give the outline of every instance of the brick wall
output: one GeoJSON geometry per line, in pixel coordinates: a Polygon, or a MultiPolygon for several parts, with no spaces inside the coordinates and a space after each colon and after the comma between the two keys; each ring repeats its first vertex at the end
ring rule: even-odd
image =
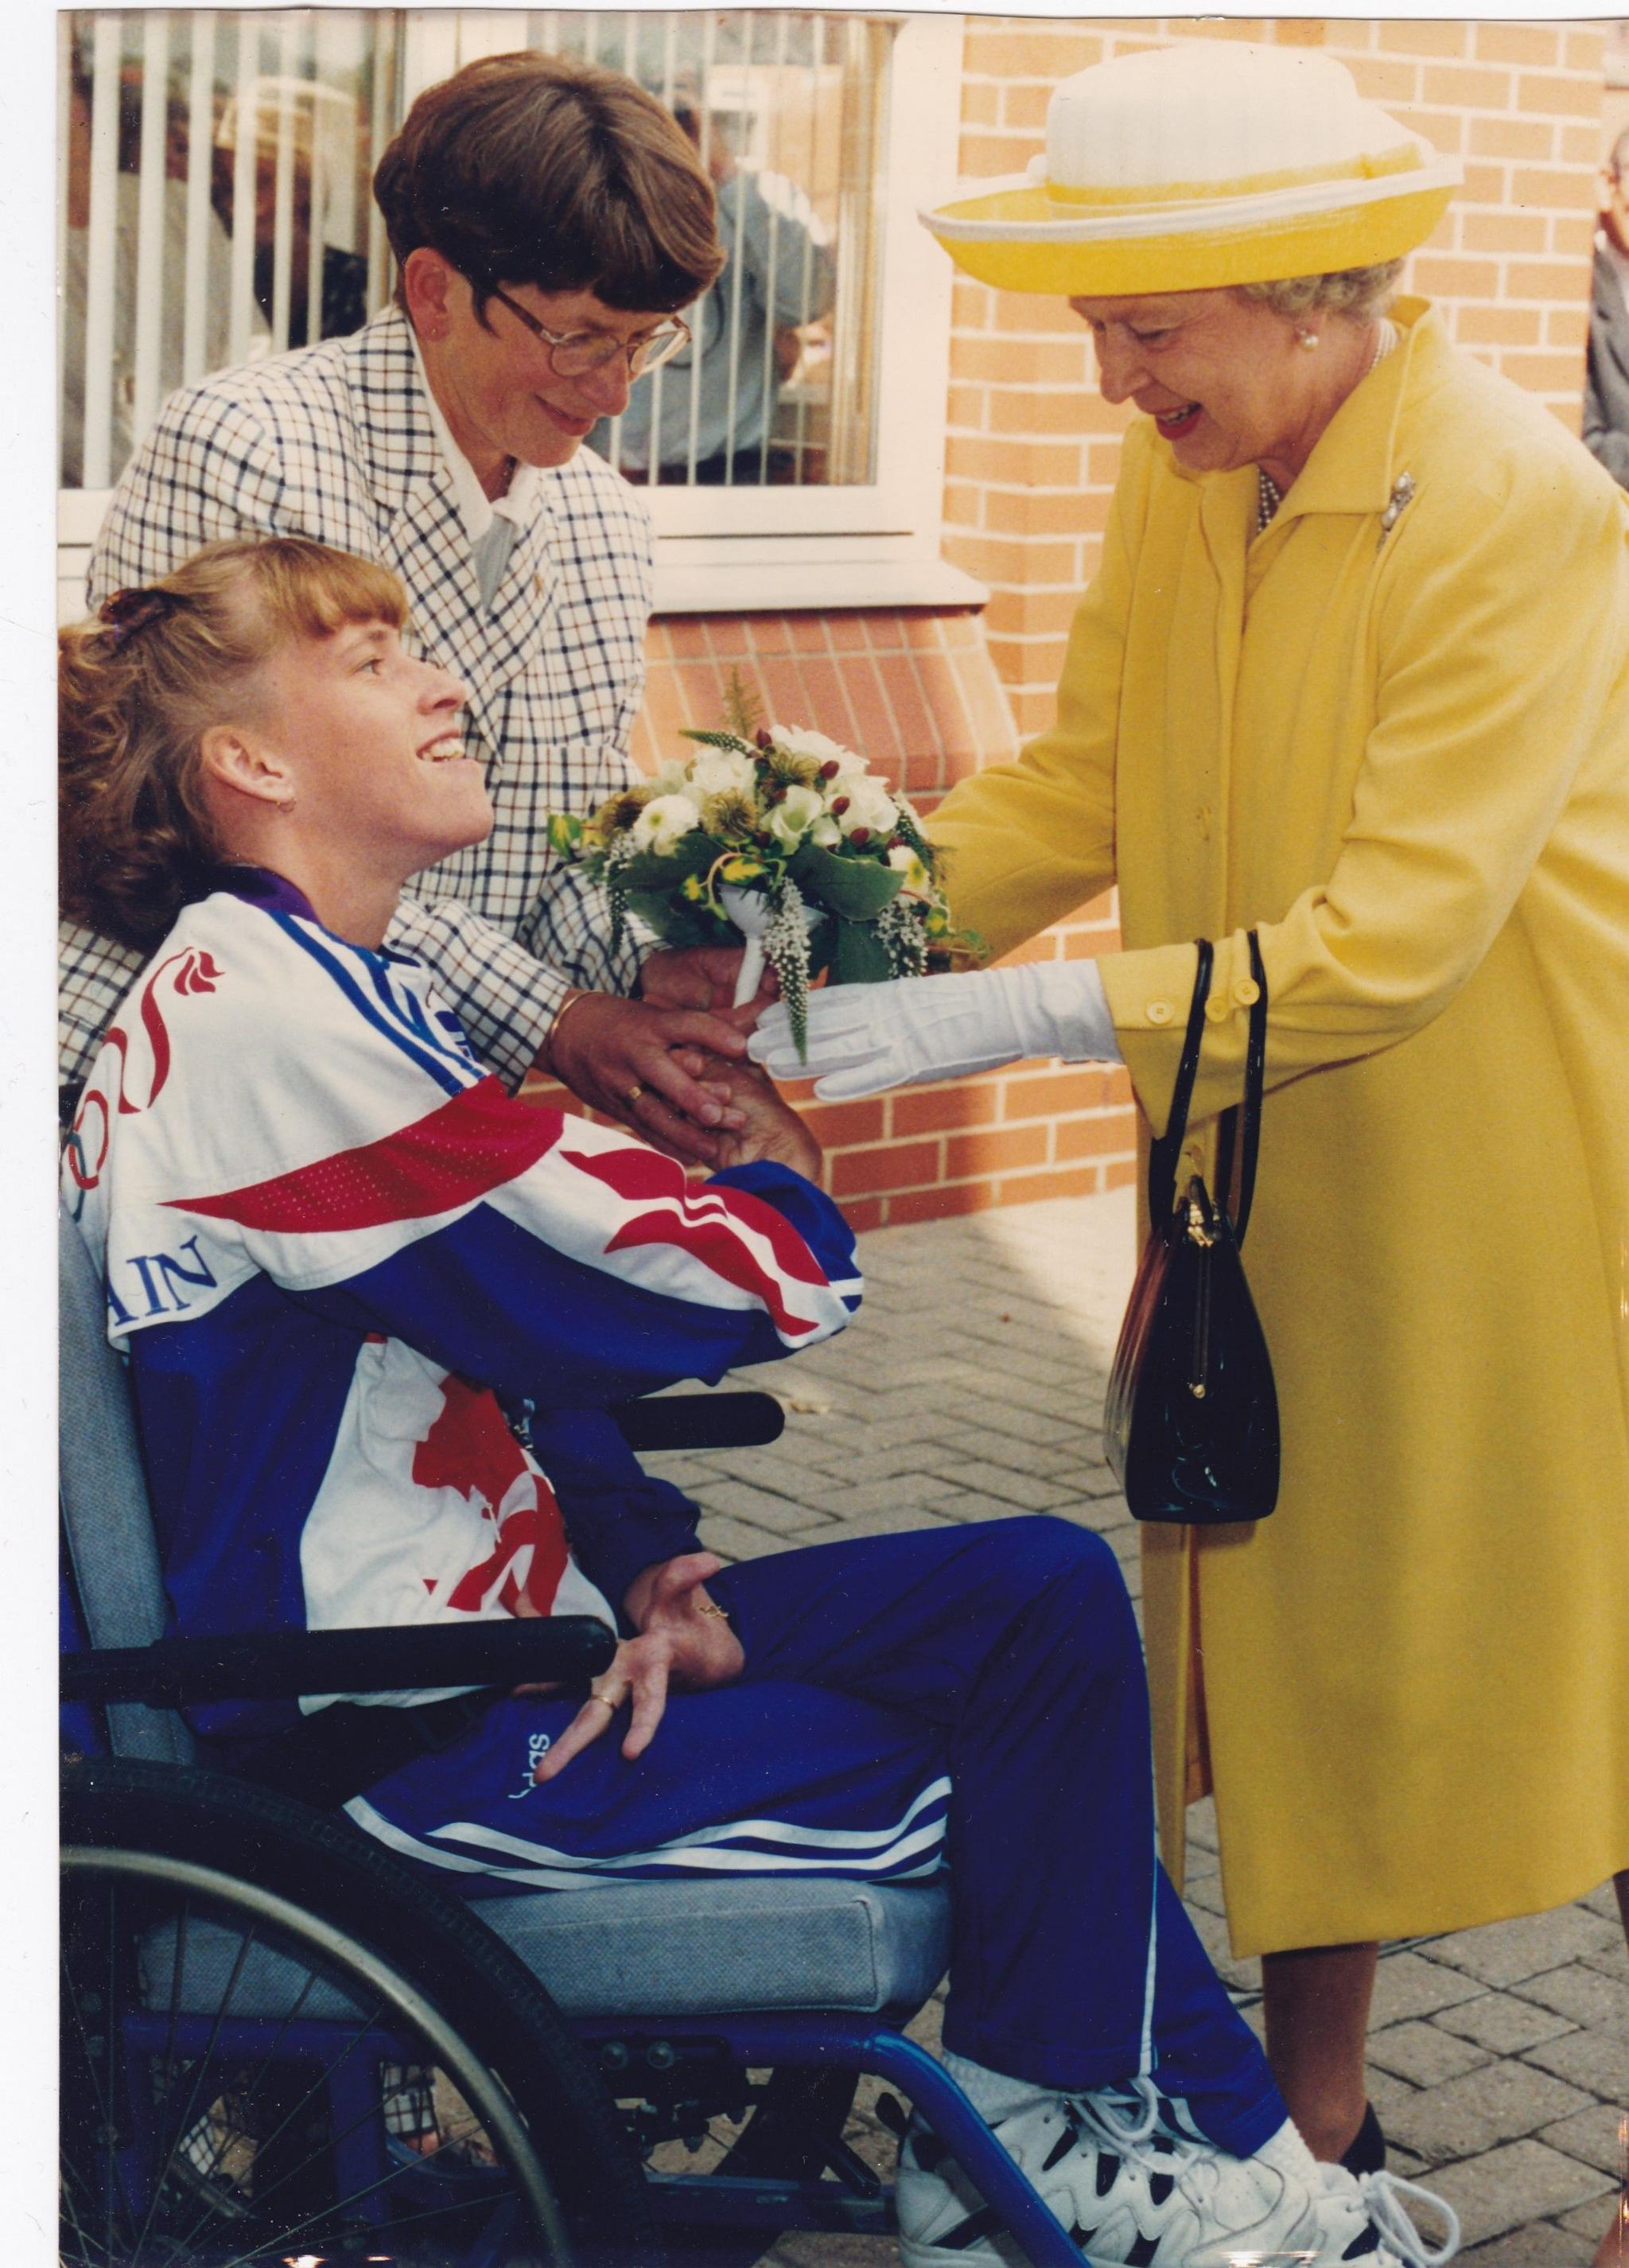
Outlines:
{"type": "MultiPolygon", "coordinates": [[[[677,724],[715,716],[727,666],[751,667],[780,722],[808,722],[863,748],[930,806],[947,785],[1050,722],[1068,627],[1080,593],[1095,571],[1128,413],[1101,401],[1084,329],[1062,302],[999,292],[959,276],[955,289],[945,490],[946,556],[991,587],[980,617],[920,614],[674,621],[652,627],[651,698],[638,742],[645,762],[677,724]]],[[[1536,393],[1577,430],[1597,170],[1606,137],[1603,27],[1513,22],[968,18],[960,169],[964,179],[1019,172],[1043,146],[1046,100],[1058,79],[1108,56],[1184,36],[1236,37],[1323,47],[1351,68],[1361,91],[1463,162],[1466,180],[1437,235],[1412,261],[1404,285],[1437,299],[1458,342],[1536,393]]],[[[1135,1126],[1124,1074],[1028,1064],[1004,1074],[814,1113],[829,1152],[829,1182],[859,1226],[918,1219],[1044,1195],[1096,1191],[1131,1177],[1135,1126]]],[[[1036,941],[1029,954],[1067,957],[1113,948],[1117,936],[1107,900],[1036,941]]]]}

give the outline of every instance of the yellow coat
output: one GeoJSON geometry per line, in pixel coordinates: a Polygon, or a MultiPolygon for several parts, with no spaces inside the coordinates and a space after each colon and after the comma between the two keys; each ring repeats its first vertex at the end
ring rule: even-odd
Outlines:
{"type": "Polygon", "coordinates": [[[1188,476],[1144,420],[1130,430],[1101,574],[1078,610],[1051,733],[955,792],[935,817],[955,913],[999,954],[1118,880],[1125,951],[1099,964],[1139,1103],[1156,1131],[1166,1119],[1201,933],[1219,946],[1195,1111],[1198,1152],[1242,1084],[1248,926],[1258,924],[1272,1005],[1261,1170],[1245,1258],[1275,1364],[1284,1434],[1279,1507],[1257,1528],[1144,1531],[1147,1638],[1164,1853],[1181,1881],[1183,1799],[1207,1768],[1217,1795],[1227,1907],[1238,1953],[1446,1930],[1558,1904],[1629,1865],[1629,504],[1548,412],[1450,347],[1439,317],[1417,300],[1399,310],[1404,341],[1338,410],[1268,531],[1255,537],[1256,474],[1188,476]],[[1388,531],[1382,519],[1404,473],[1414,489],[1388,531]]]}

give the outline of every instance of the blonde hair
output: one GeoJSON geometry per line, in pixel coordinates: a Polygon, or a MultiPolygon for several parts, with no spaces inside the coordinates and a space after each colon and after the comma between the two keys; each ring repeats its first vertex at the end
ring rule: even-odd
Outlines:
{"type": "Polygon", "coordinates": [[[153,585],[114,595],[100,615],[59,632],[59,906],[68,917],[143,951],[162,939],[184,903],[207,890],[210,870],[221,855],[203,792],[201,741],[204,732],[256,699],[252,674],[286,642],[325,637],[348,622],[380,621],[400,630],[408,612],[401,583],[380,566],[300,537],[233,539],[210,545],[153,585]]]}
{"type": "Polygon", "coordinates": [[[1267,306],[1285,320],[1294,320],[1316,309],[1365,323],[1388,313],[1404,261],[1399,258],[1369,266],[1237,286],[1241,297],[1267,306]]]}

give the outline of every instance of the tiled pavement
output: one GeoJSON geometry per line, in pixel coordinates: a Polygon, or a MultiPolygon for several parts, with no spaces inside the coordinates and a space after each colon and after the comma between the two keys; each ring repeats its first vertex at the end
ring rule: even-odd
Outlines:
{"type": "MultiPolygon", "coordinates": [[[[707,1507],[704,1540],[732,1559],[822,1539],[1045,1510],[1102,1532],[1139,1592],[1136,1534],[1101,1454],[1103,1384],[1132,1263],[1135,1221],[1129,1191],[1102,1197],[1050,1201],[943,1223],[874,1232],[862,1241],[868,1300],[855,1328],[785,1369],[759,1376],[789,1402],[787,1431],[772,1450],[663,1459],[660,1467],[707,1507]]],[[[1610,1886],[1558,1912],[1382,1948],[1371,2038],[1370,2091],[1393,2145],[1393,2169],[1425,2179],[1453,2201],[1464,2225],[1464,2258],[1485,2268],[1586,2268],[1611,2218],[1620,2158],[1620,2114],[1629,2103],[1629,1962],[1610,1886]]],[[[1195,1810],[1189,1903],[1195,1922],[1248,2016],[1257,2020],[1260,1967],[1228,1959],[1209,1805],[1195,1810]]],[[[782,2268],[882,2268],[893,2249],[875,2240],[786,2238],[770,2257],[782,2268]]],[[[880,2164],[892,2165],[893,2143],[866,2108],[875,2091],[864,2089],[851,2139],[880,2164]]],[[[921,2029],[931,2040],[939,2011],[930,2006],[921,2029]]]]}

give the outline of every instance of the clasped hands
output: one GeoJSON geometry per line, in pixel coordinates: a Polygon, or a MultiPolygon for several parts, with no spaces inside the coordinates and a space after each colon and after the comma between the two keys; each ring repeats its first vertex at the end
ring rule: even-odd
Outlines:
{"type": "MultiPolygon", "coordinates": [[[[624,1597],[624,1612],[639,1634],[619,1643],[610,1665],[594,1680],[588,1697],[560,1737],[534,1767],[533,1780],[541,1785],[554,1778],[617,1720],[624,1704],[631,1703],[631,1714],[621,1743],[622,1756],[631,1761],[645,1751],[661,1720],[669,1691],[700,1691],[726,1684],[741,1675],[745,1653],[725,1613],[708,1597],[704,1584],[724,1564],[715,1554],[699,1550],[652,1565],[636,1577],[624,1597]]],[[[522,1687],[518,1693],[547,1693],[554,1687],[522,1687]]]]}
{"type": "Polygon", "coordinates": [[[772,985],[738,1010],[731,1005],[741,957],[739,948],[703,947],[652,952],[641,967],[638,998],[599,992],[572,993],[557,1016],[538,1066],[562,1080],[579,1098],[670,1155],[716,1167],[732,1161],[732,1137],[740,1137],[749,1120],[735,1090],[740,1079],[756,1077],[746,1058],[747,1035],[773,992],[772,985]]]}

